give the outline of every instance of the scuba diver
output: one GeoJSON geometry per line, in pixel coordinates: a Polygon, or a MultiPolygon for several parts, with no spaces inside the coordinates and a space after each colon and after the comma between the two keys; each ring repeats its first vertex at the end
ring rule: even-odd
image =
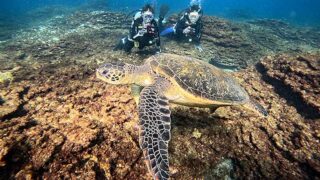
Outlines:
{"type": "Polygon", "coordinates": [[[129,35],[121,40],[118,45],[114,48],[114,50],[118,50],[122,49],[127,52],[130,52],[133,47],[135,47],[141,50],[146,46],[156,45],[157,52],[161,52],[160,44],[160,40],[159,29],[157,23],[154,18],[154,10],[153,8],[149,3],[142,8],[142,10],[136,13],[132,22],[129,35]]]}
{"type": "Polygon", "coordinates": [[[195,44],[195,48],[201,52],[203,51],[200,41],[201,40],[203,24],[201,18],[203,14],[200,4],[195,3],[191,3],[189,8],[187,8],[182,16],[173,27],[168,28],[161,32],[161,36],[164,36],[173,33],[173,36],[179,40],[186,40],[191,43],[191,42],[195,44]]]}

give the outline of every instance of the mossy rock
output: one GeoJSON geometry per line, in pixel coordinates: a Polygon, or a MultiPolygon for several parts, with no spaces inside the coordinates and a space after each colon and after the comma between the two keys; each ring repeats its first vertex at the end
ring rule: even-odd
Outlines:
{"type": "Polygon", "coordinates": [[[3,72],[5,73],[0,72],[0,84],[5,83],[7,83],[13,81],[14,78],[11,72],[3,72]]]}

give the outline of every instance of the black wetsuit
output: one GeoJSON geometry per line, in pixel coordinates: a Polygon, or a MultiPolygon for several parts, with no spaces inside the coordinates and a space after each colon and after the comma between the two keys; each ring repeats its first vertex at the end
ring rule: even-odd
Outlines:
{"type": "MultiPolygon", "coordinates": [[[[175,29],[175,37],[179,39],[184,39],[192,42],[196,44],[196,45],[200,44],[200,40],[201,40],[203,24],[200,16],[196,23],[194,24],[191,23],[189,17],[189,13],[192,12],[188,9],[187,9],[182,17],[180,18],[176,24],[175,29]],[[188,28],[189,27],[191,28],[191,32],[187,34],[185,34],[183,33],[184,29],[188,28]]],[[[199,14],[202,14],[202,11],[200,10],[199,14]]]]}
{"type": "Polygon", "coordinates": [[[123,49],[127,52],[130,52],[132,48],[133,48],[136,44],[137,48],[142,49],[146,46],[156,45],[159,50],[160,50],[160,40],[159,29],[157,23],[154,19],[145,27],[144,26],[142,16],[138,18],[133,20],[130,30],[130,32],[129,36],[121,40],[121,41],[115,49],[123,49]],[[141,36],[138,35],[141,30],[145,31],[145,33],[141,36]]]}

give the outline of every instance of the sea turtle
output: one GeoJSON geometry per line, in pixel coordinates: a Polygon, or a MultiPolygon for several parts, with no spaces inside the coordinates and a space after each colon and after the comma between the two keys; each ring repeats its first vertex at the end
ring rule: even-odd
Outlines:
{"type": "Polygon", "coordinates": [[[115,84],[135,84],[144,87],[140,94],[140,99],[138,104],[139,114],[139,136],[140,147],[143,151],[147,164],[149,170],[152,174],[154,179],[169,179],[168,143],[170,139],[171,120],[169,106],[169,102],[194,107],[205,107],[214,108],[222,106],[241,105],[254,111],[263,116],[267,116],[266,110],[260,105],[251,99],[247,93],[230,75],[207,63],[190,57],[162,53],[148,58],[143,65],[138,66],[122,63],[109,63],[104,65],[97,69],[96,73],[98,78],[108,83],[115,84]]]}

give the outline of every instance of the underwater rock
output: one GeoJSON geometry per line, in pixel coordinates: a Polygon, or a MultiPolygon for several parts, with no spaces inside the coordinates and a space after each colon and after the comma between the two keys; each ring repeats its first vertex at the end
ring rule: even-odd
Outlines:
{"type": "Polygon", "coordinates": [[[298,33],[298,31],[292,31],[292,29],[289,24],[284,22],[284,21],[273,19],[259,19],[255,20],[249,21],[249,23],[257,25],[264,27],[266,27],[273,30],[273,34],[274,33],[278,36],[288,40],[290,40],[300,38],[296,35],[300,35],[298,33]]]}
{"type": "Polygon", "coordinates": [[[319,34],[320,34],[319,30],[310,28],[301,28],[295,27],[283,21],[271,19],[259,19],[253,20],[248,22],[248,28],[246,29],[248,34],[252,40],[252,41],[256,46],[260,46],[262,51],[268,51],[268,54],[263,54],[266,55],[284,53],[288,52],[297,54],[305,52],[319,52],[320,38],[319,34]]]}
{"type": "MultiPolygon", "coordinates": [[[[91,64],[82,65],[72,61],[67,64],[43,64],[41,73],[30,79],[15,83],[10,86],[12,90],[4,89],[2,97],[15,97],[13,102],[20,102],[22,97],[24,113],[7,116],[0,124],[0,173],[6,175],[2,178],[14,177],[51,178],[60,178],[64,177],[122,179],[130,178],[139,179],[149,179],[150,176],[144,163],[139,145],[136,127],[138,120],[136,104],[130,94],[130,88],[126,86],[111,86],[97,80],[94,75],[94,69],[91,64]],[[22,88],[15,94],[13,90],[28,84],[28,89],[22,88]]],[[[266,119],[256,117],[242,109],[235,107],[222,107],[212,114],[209,110],[198,108],[189,108],[181,106],[172,106],[172,139],[169,146],[170,162],[172,178],[179,179],[202,178],[206,177],[223,158],[232,159],[233,173],[229,177],[248,178],[313,178],[320,173],[319,148],[319,140],[318,121],[307,121],[277,93],[275,87],[263,81],[263,75],[253,68],[233,73],[250,95],[262,104],[269,112],[270,116],[266,119]]],[[[16,103],[14,107],[20,106],[16,103]]]]}
{"type": "Polygon", "coordinates": [[[147,170],[143,168],[136,169],[144,165],[142,161],[137,161],[141,158],[141,154],[137,141],[137,132],[133,129],[137,121],[137,115],[135,103],[130,94],[129,88],[125,87],[118,88],[111,86],[107,86],[94,80],[94,76],[85,80],[80,77],[77,68],[72,68],[68,67],[55,72],[60,75],[51,78],[45,77],[39,77],[34,83],[30,83],[30,88],[24,95],[25,102],[23,106],[27,114],[21,117],[13,116],[1,123],[0,134],[1,139],[0,146],[1,151],[0,155],[0,172],[3,178],[16,177],[23,177],[29,175],[33,177],[54,178],[68,177],[89,178],[106,178],[117,177],[123,179],[129,174],[137,179],[147,174],[147,170]],[[71,82],[70,86],[64,86],[66,78],[71,82]],[[132,172],[139,172],[139,174],[132,174],[132,172]],[[13,166],[14,162],[18,164],[13,166]],[[40,174],[36,172],[43,172],[40,174]]]}
{"type": "Polygon", "coordinates": [[[212,171],[212,172],[209,173],[203,178],[207,180],[213,179],[217,179],[230,180],[234,179],[234,167],[233,163],[231,159],[225,159],[220,161],[212,171]]]}
{"type": "MultiPolygon", "coordinates": [[[[259,54],[252,53],[254,52],[259,52],[258,47],[251,45],[250,38],[248,38],[241,24],[232,23],[224,19],[219,18],[211,16],[204,16],[203,19],[204,28],[203,29],[203,33],[201,41],[204,51],[202,52],[196,51],[193,45],[194,44],[177,42],[172,40],[169,41],[165,38],[162,39],[164,42],[167,52],[173,53],[175,54],[193,56],[207,61],[216,57],[219,57],[217,63],[221,64],[230,65],[234,66],[241,69],[246,67],[250,64],[254,64],[259,54]]],[[[177,15],[169,17],[169,21],[167,26],[171,26],[178,18],[177,15]]]]}
{"type": "Polygon", "coordinates": [[[249,45],[245,38],[247,38],[241,32],[241,26],[237,25],[238,24],[233,24],[225,20],[208,16],[204,16],[203,19],[204,23],[203,34],[203,40],[216,44],[217,46],[221,46],[226,48],[228,47],[232,47],[237,48],[249,45]]]}
{"type": "Polygon", "coordinates": [[[0,81],[1,85],[2,83],[6,83],[11,82],[14,78],[11,72],[10,71],[8,72],[0,72],[0,81]]]}
{"type": "MultiPolygon", "coordinates": [[[[257,164],[255,165],[261,172],[262,176],[268,176],[273,179],[277,176],[292,178],[304,177],[312,179],[319,176],[320,161],[317,155],[320,151],[318,144],[319,144],[319,138],[317,138],[319,121],[315,120],[310,121],[309,119],[303,117],[291,103],[286,101],[286,97],[278,91],[281,86],[269,82],[265,77],[259,66],[257,66],[258,71],[252,68],[235,74],[239,79],[244,79],[240,82],[250,94],[255,97],[261,97],[258,99],[264,99],[264,103],[268,104],[269,116],[267,120],[258,122],[254,125],[243,121],[242,126],[237,136],[242,138],[237,140],[251,146],[258,150],[258,152],[263,154],[275,150],[270,154],[265,156],[260,159],[257,159],[257,164]],[[282,165],[275,163],[274,159],[279,159],[276,161],[282,161],[282,165]],[[292,168],[292,173],[287,170],[292,168]]],[[[243,160],[237,161],[242,158],[237,157],[236,162],[240,168],[252,165],[252,161],[243,160]]],[[[248,177],[257,175],[250,175],[246,168],[245,171],[240,173],[248,173],[248,177]]],[[[248,155],[258,153],[241,152],[248,155]]],[[[284,93],[290,94],[290,90],[284,93]]]]}
{"type": "Polygon", "coordinates": [[[15,58],[19,60],[22,60],[26,58],[27,56],[24,52],[18,51],[15,58]]]}
{"type": "Polygon", "coordinates": [[[5,120],[11,116],[15,116],[15,114],[19,114],[19,108],[23,103],[22,95],[25,93],[26,89],[25,87],[16,87],[13,89],[0,90],[0,120],[5,120]]]}
{"type": "Polygon", "coordinates": [[[17,71],[22,67],[18,66],[10,70],[8,70],[4,72],[1,72],[0,70],[0,85],[5,84],[11,83],[14,79],[14,77],[13,72],[17,71]]]}
{"type": "MultiPolygon", "coordinates": [[[[187,43],[178,43],[169,41],[165,38],[162,39],[167,47],[166,51],[177,54],[184,55],[190,55],[202,59],[206,61],[214,59],[215,63],[234,67],[241,69],[257,63],[262,57],[272,54],[277,54],[285,52],[288,52],[297,54],[303,52],[319,52],[320,42],[319,30],[306,28],[300,28],[292,26],[281,21],[269,20],[260,20],[245,22],[235,22],[224,19],[211,16],[203,16],[204,29],[201,41],[204,51],[200,53],[194,50],[193,46],[187,43]]],[[[169,18],[168,27],[178,19],[178,15],[174,15],[169,18]]]]}
{"type": "Polygon", "coordinates": [[[285,55],[269,56],[265,57],[262,61],[263,71],[265,71],[265,74],[271,83],[278,83],[279,88],[286,87],[290,92],[285,92],[287,96],[287,100],[295,106],[300,113],[300,110],[302,114],[308,118],[320,118],[320,55],[308,55],[310,54],[296,56],[292,56],[283,54],[285,55]]]}
{"type": "MultiPolygon", "coordinates": [[[[245,68],[258,62],[260,58],[269,54],[275,54],[290,51],[294,52],[309,51],[319,51],[320,37],[320,33],[317,29],[300,28],[294,27],[280,21],[266,20],[261,20],[246,22],[234,22],[224,19],[211,16],[203,16],[204,26],[202,40],[203,52],[198,52],[192,44],[176,42],[171,39],[162,38],[164,46],[164,51],[181,55],[190,55],[207,61],[215,57],[219,57],[217,63],[223,65],[234,66],[240,69],[245,68]]],[[[96,11],[75,10],[71,13],[56,14],[46,21],[46,23],[34,23],[32,26],[14,33],[13,38],[7,43],[8,45],[5,50],[22,52],[38,61],[62,61],[66,58],[72,57],[76,59],[83,56],[92,57],[100,53],[103,55],[116,53],[111,51],[121,38],[127,35],[131,20],[125,13],[120,13],[100,10],[96,11]]],[[[179,17],[176,14],[168,17],[168,23],[164,26],[172,26],[179,17]]],[[[134,53],[144,54],[138,51],[134,53]]]]}

